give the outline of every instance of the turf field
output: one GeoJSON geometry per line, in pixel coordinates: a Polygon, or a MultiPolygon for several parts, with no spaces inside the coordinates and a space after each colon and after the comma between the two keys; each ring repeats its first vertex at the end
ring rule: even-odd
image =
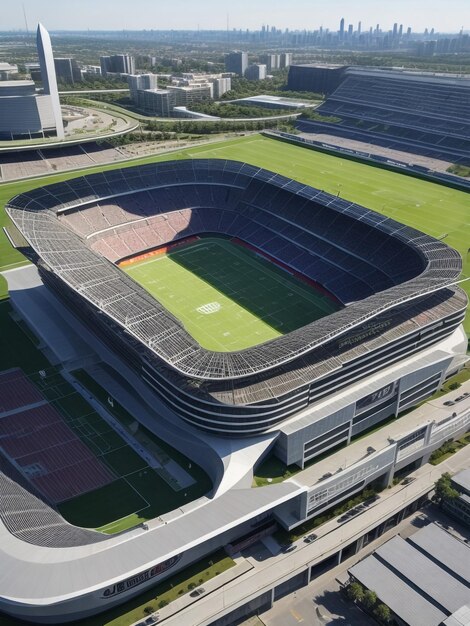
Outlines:
{"type": "MultiPolygon", "coordinates": [[[[470,276],[470,202],[468,193],[382,169],[317,152],[257,135],[252,135],[243,138],[186,149],[182,151],[156,157],[150,157],[129,162],[127,166],[172,159],[197,158],[225,158],[243,161],[271,170],[355,202],[384,214],[436,237],[444,237],[445,242],[457,249],[464,259],[464,276],[470,276]]],[[[10,198],[16,194],[31,188],[76,177],[88,172],[115,169],[116,165],[99,167],[73,174],[62,174],[34,180],[0,185],[0,208],[10,198]]],[[[0,230],[0,268],[15,263],[21,262],[22,256],[13,250],[0,230]]],[[[6,216],[0,212],[0,227],[6,223],[6,216]]],[[[466,330],[470,334],[470,317],[466,316],[466,330]]],[[[470,285],[468,281],[464,287],[470,294],[470,285]]]]}
{"type": "MultiPolygon", "coordinates": [[[[34,338],[24,325],[16,322],[12,317],[12,310],[8,301],[0,302],[0,371],[19,366],[40,390],[45,397],[60,413],[69,427],[115,475],[116,479],[108,485],[81,495],[60,504],[58,509],[70,523],[92,528],[98,528],[104,532],[115,533],[172,510],[209,492],[212,486],[210,479],[200,467],[150,433],[145,436],[152,441],[152,453],[156,450],[161,452],[160,457],[176,460],[193,477],[195,483],[181,491],[175,491],[165,478],[165,470],[153,470],[147,463],[101,416],[47,360],[36,346],[34,338]],[[46,376],[40,375],[39,370],[45,371],[46,376]]],[[[120,420],[124,426],[129,426],[129,420],[122,419],[115,401],[116,411],[109,408],[120,420]]],[[[141,428],[136,436],[141,437],[146,430],[141,428]]]]}
{"type": "Polygon", "coordinates": [[[188,332],[204,348],[215,351],[234,351],[257,345],[305,325],[338,309],[334,301],[259,255],[227,239],[217,238],[204,238],[172,249],[174,250],[121,268],[141,285],[183,323],[188,332]]]}

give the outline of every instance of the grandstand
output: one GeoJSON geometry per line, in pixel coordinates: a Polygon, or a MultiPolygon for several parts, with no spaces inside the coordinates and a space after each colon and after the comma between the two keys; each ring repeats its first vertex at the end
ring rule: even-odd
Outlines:
{"type": "Polygon", "coordinates": [[[348,68],[341,83],[317,110],[320,114],[337,118],[337,123],[305,120],[299,121],[298,128],[307,133],[326,133],[330,135],[356,140],[390,149],[413,153],[456,163],[467,163],[470,152],[470,81],[466,79],[457,79],[431,75],[384,70],[348,68]]]}
{"type": "Polygon", "coordinates": [[[54,148],[45,147],[37,150],[0,151],[0,178],[1,182],[49,174],[67,170],[90,167],[100,164],[115,162],[130,157],[125,152],[106,143],[100,144],[92,142],[79,145],[54,148]]]}
{"type": "Polygon", "coordinates": [[[456,331],[465,314],[466,296],[455,284],[461,269],[461,257],[445,244],[352,203],[266,171],[235,162],[219,160],[198,160],[162,163],[96,174],[32,191],[14,198],[6,209],[41,260],[39,266],[45,282],[91,319],[119,351],[124,351],[145,380],[188,422],[215,433],[247,435],[272,428],[327,394],[333,384],[337,390],[351,383],[352,372],[367,366],[369,373],[382,369],[384,353],[388,355],[387,364],[400,359],[405,349],[410,355],[456,331]],[[241,240],[322,287],[344,305],[342,309],[273,340],[236,352],[215,352],[202,348],[162,305],[116,267],[116,262],[166,244],[199,234],[218,234],[241,240]]]}
{"type": "Polygon", "coordinates": [[[0,388],[3,392],[0,413],[0,450],[9,464],[18,469],[33,486],[35,491],[41,493],[47,501],[54,504],[74,497],[110,483],[116,478],[111,471],[96,458],[91,451],[68,426],[56,409],[44,399],[33,384],[18,369],[0,373],[0,388]]]}

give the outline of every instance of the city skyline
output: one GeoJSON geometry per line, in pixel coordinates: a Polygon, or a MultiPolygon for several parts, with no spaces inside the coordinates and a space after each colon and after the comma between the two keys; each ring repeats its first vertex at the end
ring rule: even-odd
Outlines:
{"type": "MultiPolygon", "coordinates": [[[[39,6],[35,3],[25,2],[24,7],[30,31],[33,23],[42,21],[47,24],[49,30],[164,30],[169,29],[184,30],[188,29],[221,30],[228,28],[257,30],[267,24],[281,29],[302,30],[315,30],[321,26],[334,31],[338,30],[341,18],[345,20],[346,29],[351,23],[356,30],[359,20],[364,30],[379,23],[384,31],[391,30],[396,22],[417,31],[434,28],[436,32],[453,33],[470,28],[470,11],[466,0],[449,0],[445,3],[440,0],[412,0],[408,2],[401,0],[391,3],[378,3],[371,0],[365,0],[360,3],[352,3],[345,0],[333,0],[326,6],[306,0],[297,0],[288,6],[279,0],[263,0],[255,7],[247,0],[240,0],[235,4],[218,2],[214,0],[202,0],[198,3],[191,3],[186,0],[175,0],[163,14],[155,9],[155,4],[150,0],[135,0],[133,13],[129,14],[125,0],[102,0],[98,3],[87,0],[82,0],[79,12],[74,12],[72,21],[67,6],[57,0],[44,0],[39,6]]],[[[5,7],[2,13],[3,30],[25,30],[25,19],[21,5],[15,4],[5,7]]]]}

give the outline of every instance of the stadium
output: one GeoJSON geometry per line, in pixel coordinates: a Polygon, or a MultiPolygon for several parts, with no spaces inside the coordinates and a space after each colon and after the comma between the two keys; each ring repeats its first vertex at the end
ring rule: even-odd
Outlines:
{"type": "MultiPolygon", "coordinates": [[[[191,439],[193,448],[213,447],[223,460],[225,450],[259,445],[253,465],[270,449],[285,465],[303,465],[429,397],[466,362],[467,338],[462,326],[467,306],[467,294],[457,285],[462,266],[461,255],[441,241],[346,200],[257,167],[224,159],[198,159],[164,162],[107,171],[28,191],[11,199],[5,209],[27,243],[27,253],[37,266],[43,282],[66,308],[118,358],[138,394],[142,384],[155,399],[162,418],[191,439]]],[[[69,524],[5,466],[0,514],[6,571],[17,573],[2,583],[0,606],[5,612],[38,622],[61,623],[108,609],[201,557],[275,520],[289,530],[378,478],[388,481],[397,468],[424,461],[445,439],[467,429],[470,415],[454,416],[416,428],[332,476],[299,479],[253,490],[241,481],[248,469],[226,467],[219,471],[212,498],[176,514],[167,522],[111,537],[69,524]],[[29,560],[21,561],[27,544],[29,560]]]]}

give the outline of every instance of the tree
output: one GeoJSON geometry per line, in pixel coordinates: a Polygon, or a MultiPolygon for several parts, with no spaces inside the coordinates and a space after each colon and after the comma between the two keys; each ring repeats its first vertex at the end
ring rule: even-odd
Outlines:
{"type": "Polygon", "coordinates": [[[451,390],[455,390],[459,388],[460,388],[461,384],[458,382],[456,381],[449,384],[449,389],[451,390]]]}
{"type": "Polygon", "coordinates": [[[365,590],[364,595],[363,602],[365,607],[370,610],[374,607],[377,602],[377,595],[374,591],[370,590],[365,590]]]}
{"type": "Polygon", "coordinates": [[[435,482],[435,493],[434,497],[435,501],[441,505],[446,501],[456,499],[459,495],[458,491],[453,488],[451,482],[451,476],[449,473],[445,473],[435,482]]]}
{"type": "Polygon", "coordinates": [[[374,610],[374,614],[378,619],[380,621],[383,623],[387,624],[390,622],[391,618],[391,612],[390,608],[386,605],[382,603],[379,603],[374,610]]]}
{"type": "Polygon", "coordinates": [[[347,589],[347,594],[350,599],[355,602],[361,602],[364,598],[364,590],[361,584],[357,582],[352,582],[347,589]]]}
{"type": "Polygon", "coordinates": [[[148,605],[143,609],[144,613],[144,614],[148,615],[152,614],[155,610],[155,607],[152,605],[148,605]]]}

